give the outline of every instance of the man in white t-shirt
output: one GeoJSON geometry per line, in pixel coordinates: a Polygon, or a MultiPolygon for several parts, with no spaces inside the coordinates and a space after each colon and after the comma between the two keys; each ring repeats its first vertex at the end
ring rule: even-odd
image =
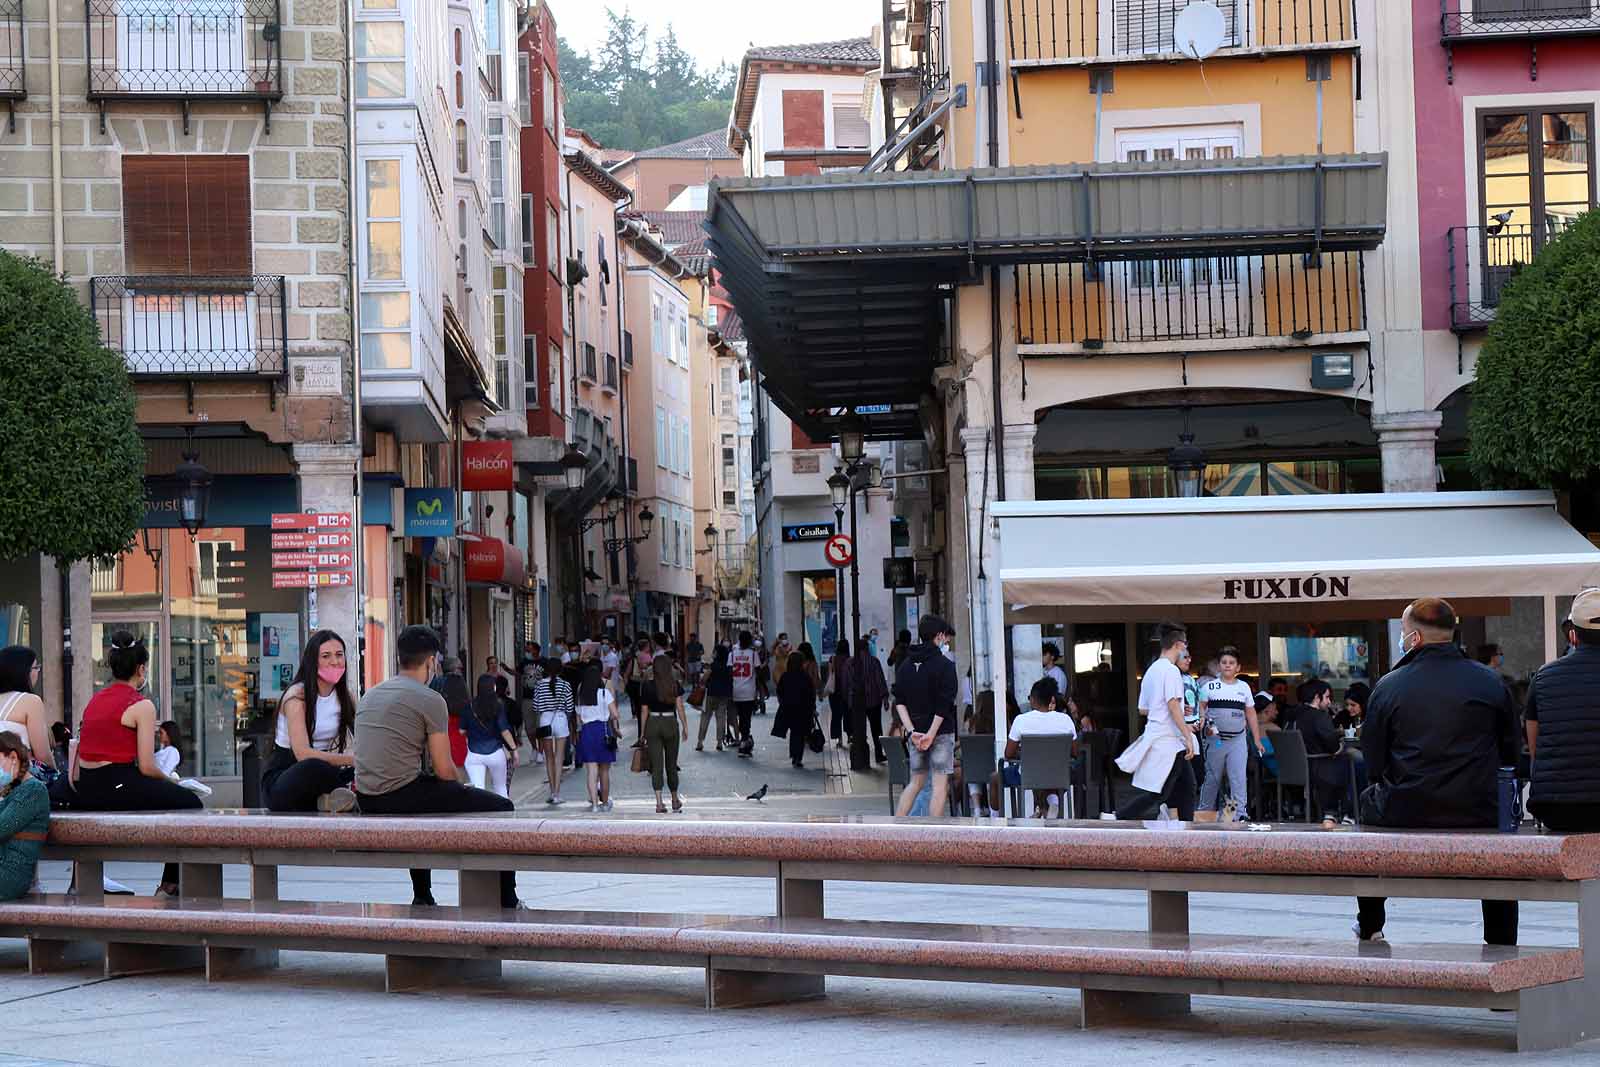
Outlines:
{"type": "Polygon", "coordinates": [[[602,676],[604,681],[609,684],[616,677],[620,663],[620,658],[615,645],[610,638],[602,640],[600,660],[603,672],[602,676]]]}
{"type": "Polygon", "coordinates": [[[1157,817],[1163,805],[1176,812],[1183,821],[1193,820],[1197,790],[1190,761],[1199,753],[1193,729],[1185,720],[1184,678],[1176,663],[1187,651],[1187,634],[1178,624],[1170,623],[1160,626],[1160,654],[1146,670],[1140,687],[1139,708],[1148,716],[1144,732],[1116,761],[1120,768],[1133,776],[1134,795],[1118,811],[1118,819],[1143,821],[1157,817]]]}
{"type": "MultiPolygon", "coordinates": [[[[1018,759],[1021,754],[1021,742],[1024,736],[1064,736],[1070,738],[1077,737],[1076,725],[1066,709],[1067,698],[1058,692],[1052,678],[1044,677],[1034,684],[1029,696],[1030,709],[1013,718],[1009,732],[1005,753],[1007,759],[1018,759]]],[[[1034,795],[1035,815],[1053,817],[1061,802],[1061,790],[1034,795]],[[1048,810],[1044,810],[1046,802],[1048,796],[1048,810]]]]}
{"type": "Polygon", "coordinates": [[[1203,681],[1200,690],[1200,717],[1211,724],[1214,735],[1205,738],[1205,774],[1196,815],[1197,821],[1216,821],[1218,799],[1223,777],[1227,777],[1229,794],[1237,818],[1244,818],[1248,810],[1247,779],[1248,757],[1247,744],[1253,744],[1259,756],[1263,750],[1253,694],[1248,684],[1238,677],[1240,659],[1236,647],[1226,645],[1217,656],[1219,676],[1203,681]]]}
{"type": "Polygon", "coordinates": [[[753,753],[753,737],[751,733],[751,720],[758,704],[756,669],[758,661],[752,634],[748,631],[740,631],[737,647],[730,651],[728,660],[732,681],[732,698],[737,718],[739,738],[738,753],[741,757],[750,758],[753,753]]]}
{"type": "Polygon", "coordinates": [[[1060,665],[1060,650],[1053,642],[1045,642],[1042,647],[1043,676],[1053,680],[1056,684],[1058,694],[1062,697],[1063,706],[1069,693],[1068,679],[1063,669],[1060,665]]]}

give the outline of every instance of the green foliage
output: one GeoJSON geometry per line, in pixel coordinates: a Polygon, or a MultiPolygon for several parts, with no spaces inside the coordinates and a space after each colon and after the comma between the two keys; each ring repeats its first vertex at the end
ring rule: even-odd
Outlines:
{"type": "Polygon", "coordinates": [[[39,552],[67,562],[110,557],[130,546],[145,514],[144,451],[135,420],[135,399],[122,358],[102,344],[94,317],[64,280],[54,277],[42,262],[0,250],[0,559],[20,559],[39,552]]]}
{"type": "Polygon", "coordinates": [[[565,115],[568,124],[586,131],[604,146],[641,150],[686,139],[726,124],[737,70],[726,62],[710,72],[701,70],[691,55],[682,48],[670,23],[651,45],[649,26],[626,11],[621,15],[607,8],[608,28],[605,42],[592,54],[577,53],[565,39],[558,39],[558,61],[566,100],[565,115]]]}
{"type": "Polygon", "coordinates": [[[1475,474],[1488,486],[1570,488],[1600,474],[1600,211],[1591,210],[1546,246],[1506,286],[1477,364],[1469,426],[1469,455],[1475,474]]]}

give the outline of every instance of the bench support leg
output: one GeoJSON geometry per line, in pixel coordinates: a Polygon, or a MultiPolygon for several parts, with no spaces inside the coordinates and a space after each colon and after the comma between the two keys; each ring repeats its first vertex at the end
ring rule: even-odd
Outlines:
{"type": "Polygon", "coordinates": [[[784,918],[824,918],[824,884],[823,880],[787,878],[780,873],[776,914],[784,918]]]}
{"type": "Polygon", "coordinates": [[[500,874],[496,871],[463,869],[459,871],[458,892],[459,906],[467,908],[497,909],[501,907],[500,883],[500,874]]]}
{"type": "Polygon", "coordinates": [[[1189,931],[1189,894],[1185,892],[1151,890],[1148,894],[1148,919],[1149,929],[1152,934],[1172,934],[1187,935],[1189,931]]]}
{"type": "MultiPolygon", "coordinates": [[[[1135,1024],[1152,1019],[1190,1014],[1191,1003],[1189,994],[1150,993],[1086,988],[1082,990],[1082,1025],[1086,1028],[1094,1026],[1135,1024]]],[[[1186,892],[1153,890],[1148,893],[1148,923],[1150,934],[1186,936],[1189,932],[1189,898],[1186,892]]]]}
{"type": "Polygon", "coordinates": [[[218,899],[223,896],[222,864],[198,863],[180,863],[180,898],[201,898],[218,899]]]}
{"type": "Polygon", "coordinates": [[[278,888],[278,867],[274,865],[251,865],[250,870],[250,896],[253,901],[275,902],[279,901],[278,888]]]}
{"type": "Polygon", "coordinates": [[[427,990],[442,985],[501,977],[501,961],[497,959],[476,959],[472,960],[394,955],[387,955],[385,959],[386,989],[390,993],[427,990]]]}
{"type": "Polygon", "coordinates": [[[29,937],[27,941],[28,949],[28,967],[30,975],[42,975],[74,969],[86,965],[103,966],[104,950],[98,942],[68,941],[34,937],[29,937]]]}
{"type": "Polygon", "coordinates": [[[819,975],[726,969],[717,966],[714,958],[708,961],[706,976],[706,1003],[708,1009],[748,1007],[782,1004],[820,998],[826,995],[825,976],[819,975]]]}
{"type": "Polygon", "coordinates": [[[179,946],[124,942],[108,942],[105,947],[105,976],[112,977],[152,972],[200,969],[205,966],[204,950],[197,946],[179,946]]]}
{"type": "Polygon", "coordinates": [[[104,866],[101,860],[79,860],[74,863],[75,892],[78,902],[84,904],[102,904],[104,900],[104,866]]]}
{"type": "Polygon", "coordinates": [[[278,968],[280,960],[277,949],[236,948],[207,945],[205,949],[205,969],[207,982],[216,982],[238,976],[278,968]]]}
{"type": "Polygon", "coordinates": [[[1517,1048],[1519,1052],[1557,1050],[1600,1036],[1600,881],[1590,880],[1581,883],[1578,917],[1579,936],[1584,963],[1584,977],[1577,980],[1523,990],[1518,995],[1517,1020],[1517,1048]]]}

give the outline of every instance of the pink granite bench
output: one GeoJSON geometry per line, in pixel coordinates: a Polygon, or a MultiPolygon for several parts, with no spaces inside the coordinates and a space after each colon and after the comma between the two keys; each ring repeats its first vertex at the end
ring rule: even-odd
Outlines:
{"type": "Polygon", "coordinates": [[[1292,830],[1265,832],[1105,823],[1007,823],[985,820],[895,822],[881,817],[731,822],[712,819],[546,819],[531,815],[394,818],[206,813],[177,815],[62,815],[53,821],[46,856],[80,860],[80,885],[98,886],[100,865],[109,860],[179,860],[185,900],[176,908],[86,896],[0,906],[0,934],[32,936],[36,966],[55,967],[83,942],[103,944],[106,966],[146,968],[177,951],[186,963],[206,962],[214,976],[275,962],[275,949],[330,945],[389,955],[391,983],[405,985],[457,972],[429,958],[456,957],[469,969],[501,957],[663,963],[663,931],[683,917],[612,916],[600,945],[592,918],[563,913],[498,913],[496,871],[505,869],[770,878],[776,890],[772,918],[695,917],[672,928],[677,962],[707,968],[709,1002],[724,1007],[822,995],[828,973],[1069,985],[1084,989],[1084,1021],[1188,1011],[1191,993],[1515,1007],[1520,1048],[1563,1047],[1600,1033],[1600,836],[1292,830]],[[1382,946],[1190,935],[1188,895],[1191,891],[1561,901],[1579,905],[1579,948],[1491,950],[1479,945],[1382,946]],[[1149,931],[1117,933],[853,922],[825,916],[824,885],[831,880],[1142,890],[1149,895],[1149,931]],[[281,867],[435,867],[461,871],[461,903],[476,916],[460,935],[467,910],[349,909],[277,901],[277,868],[281,867]],[[346,940],[282,932],[289,923],[372,924],[368,934],[346,940]],[[222,901],[222,864],[249,865],[252,902],[222,901]]]}

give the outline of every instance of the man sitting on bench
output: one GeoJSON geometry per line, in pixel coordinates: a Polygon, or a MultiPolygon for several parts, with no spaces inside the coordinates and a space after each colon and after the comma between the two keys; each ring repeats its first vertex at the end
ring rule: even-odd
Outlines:
{"type": "MultiPolygon", "coordinates": [[[[447,732],[448,708],[444,697],[429,687],[442,646],[437,633],[427,626],[408,626],[397,638],[398,674],[367,692],[359,703],[355,723],[355,788],[361,813],[371,815],[436,814],[512,811],[511,800],[458,782],[447,732]],[[424,770],[424,756],[431,763],[432,772],[424,770]]],[[[429,869],[412,869],[413,906],[434,906],[429,869]]],[[[501,872],[501,905],[506,908],[519,908],[513,870],[501,872]]]]}

